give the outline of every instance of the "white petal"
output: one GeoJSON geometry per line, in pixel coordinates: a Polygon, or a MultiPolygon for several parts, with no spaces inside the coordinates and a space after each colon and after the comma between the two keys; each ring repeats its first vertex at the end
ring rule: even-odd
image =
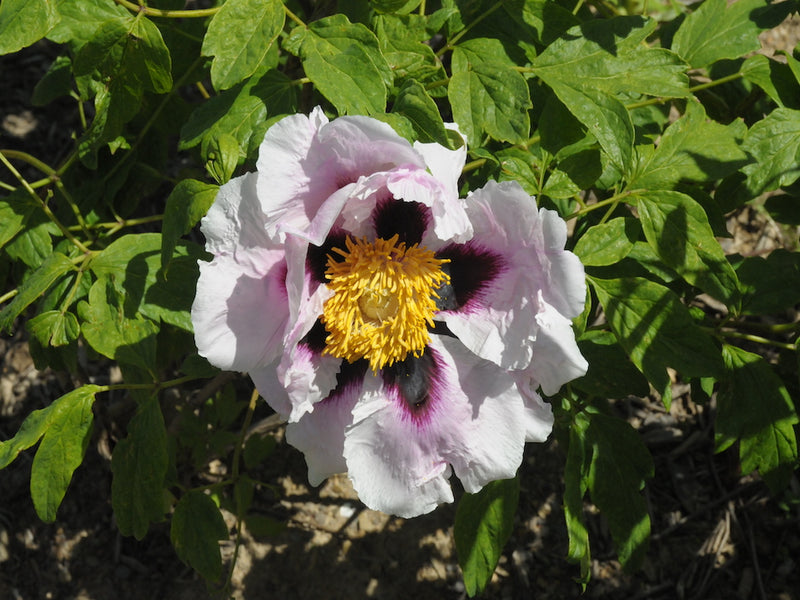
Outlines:
{"type": "Polygon", "coordinates": [[[454,338],[433,336],[429,350],[434,358],[435,379],[423,410],[414,416],[395,386],[384,384],[384,378],[377,376],[367,377],[363,393],[353,411],[353,424],[346,432],[344,451],[348,472],[361,499],[371,508],[405,517],[423,514],[432,510],[440,503],[452,501],[452,492],[447,481],[453,468],[468,491],[474,492],[491,480],[513,477],[521,461],[525,437],[525,406],[514,379],[494,364],[481,359],[465,349],[454,338]]]}
{"type": "Polygon", "coordinates": [[[514,372],[513,375],[517,381],[518,387],[524,401],[525,409],[526,442],[544,442],[551,433],[554,419],[551,405],[545,402],[537,392],[538,383],[524,372],[514,372]]]}
{"type": "Polygon", "coordinates": [[[588,367],[588,363],[580,352],[572,328],[572,323],[552,306],[542,301],[542,310],[537,314],[538,334],[533,347],[533,356],[528,372],[539,382],[544,393],[548,395],[554,395],[560,389],[563,384],[586,374],[588,367]]]}
{"type": "Polygon", "coordinates": [[[277,363],[273,363],[268,366],[251,370],[249,375],[259,393],[269,405],[274,410],[279,414],[284,421],[287,420],[291,410],[291,406],[286,391],[276,375],[277,363]]]}
{"type": "MultiPolygon", "coordinates": [[[[467,156],[467,148],[466,139],[462,136],[464,143],[457,150],[451,150],[437,143],[427,143],[415,142],[414,147],[424,158],[426,166],[434,178],[441,182],[445,189],[445,193],[450,197],[455,198],[459,197],[458,188],[458,180],[461,175],[467,156]]],[[[456,125],[449,122],[446,127],[460,134],[456,125]]]]}
{"type": "Polygon", "coordinates": [[[351,379],[348,383],[338,388],[330,397],[315,405],[313,412],[305,414],[299,421],[287,425],[286,433],[287,441],[304,453],[308,468],[309,482],[313,485],[319,485],[328,476],[346,471],[347,467],[343,455],[346,428],[352,421],[352,410],[361,390],[361,381],[351,379]]]}
{"type": "Polygon", "coordinates": [[[282,253],[276,251],[268,254],[269,260],[262,267],[270,266],[264,276],[253,277],[243,270],[233,257],[219,256],[209,263],[199,261],[200,273],[191,314],[198,350],[211,364],[226,370],[248,371],[265,366],[274,360],[281,350],[283,337],[288,323],[289,312],[284,281],[285,269],[282,253]]]}
{"type": "Polygon", "coordinates": [[[256,189],[257,176],[251,172],[231,180],[220,187],[214,202],[201,222],[201,230],[206,239],[206,249],[213,254],[233,257],[243,270],[252,276],[264,275],[273,264],[268,255],[271,250],[277,250],[278,246],[270,242],[265,230],[266,217],[262,212],[256,189]]]}

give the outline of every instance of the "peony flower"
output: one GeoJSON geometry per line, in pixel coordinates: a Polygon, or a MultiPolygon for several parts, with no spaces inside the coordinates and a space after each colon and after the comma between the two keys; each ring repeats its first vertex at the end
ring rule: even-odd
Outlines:
{"type": "Polygon", "coordinates": [[[202,264],[192,315],[199,353],[221,368],[248,371],[263,397],[288,420],[286,439],[304,453],[313,486],[335,473],[347,472],[362,501],[371,508],[405,517],[420,515],[454,499],[449,479],[454,472],[467,492],[476,492],[489,481],[515,476],[526,441],[545,441],[552,427],[552,411],[536,391],[553,394],[566,382],[585,373],[587,366],[576,345],[570,321],[582,311],[585,295],[583,268],[576,256],[565,250],[566,225],[555,212],[539,208],[516,182],[490,183],[461,200],[456,184],[466,157],[465,149],[449,150],[437,144],[408,143],[385,124],[367,117],[341,117],[329,122],[318,108],[309,116],[293,115],[270,128],[260,149],[257,171],[224,184],[201,226],[214,260],[202,264]]]}

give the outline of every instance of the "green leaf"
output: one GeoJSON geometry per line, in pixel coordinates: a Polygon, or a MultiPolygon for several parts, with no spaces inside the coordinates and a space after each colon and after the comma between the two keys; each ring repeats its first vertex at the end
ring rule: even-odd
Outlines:
{"type": "Polygon", "coordinates": [[[645,235],[651,246],[665,263],[679,274],[690,284],[696,286],[730,306],[736,305],[739,297],[738,282],[735,272],[728,261],[708,222],[708,218],[703,207],[687,195],[672,191],[649,191],[634,195],[645,235]]]}
{"type": "Polygon", "coordinates": [[[378,40],[371,31],[359,23],[353,24],[341,13],[312,22],[307,28],[296,27],[285,44],[286,50],[301,58],[305,72],[321,94],[335,106],[340,114],[368,114],[383,113],[386,105],[387,89],[393,78],[391,71],[379,48],[378,40]]]}
{"type": "Polygon", "coordinates": [[[497,140],[518,143],[526,141],[530,134],[530,119],[528,111],[532,106],[528,85],[523,76],[516,71],[497,40],[485,39],[473,39],[459,45],[454,49],[452,59],[452,75],[448,89],[448,95],[453,111],[453,117],[472,145],[479,146],[481,136],[485,133],[497,140]]]}
{"type": "Polygon", "coordinates": [[[237,139],[244,154],[249,157],[255,157],[269,124],[268,117],[297,112],[297,88],[288,77],[276,70],[271,70],[262,75],[255,75],[245,82],[222,92],[204,103],[194,110],[181,130],[179,149],[188,149],[206,141],[215,139],[224,134],[230,135],[237,139]]]}
{"type": "Polygon", "coordinates": [[[593,450],[587,481],[591,498],[606,519],[621,563],[628,570],[636,570],[641,566],[646,554],[650,532],[650,520],[646,503],[641,493],[645,480],[653,476],[654,468],[652,458],[637,432],[624,420],[591,411],[584,443],[593,450]]]}
{"type": "Polygon", "coordinates": [[[138,18],[112,19],[104,22],[76,54],[73,69],[77,80],[86,79],[102,82],[96,89],[95,106],[95,116],[90,128],[84,136],[79,147],[81,159],[91,168],[96,168],[96,153],[105,144],[118,145],[124,124],[131,120],[139,110],[144,92],[166,93],[171,90],[172,84],[170,55],[158,29],[152,22],[140,15],[138,18]]]}
{"type": "Polygon", "coordinates": [[[50,32],[47,37],[54,42],[71,44],[74,50],[78,49],[91,39],[102,24],[110,20],[129,21],[131,17],[130,12],[117,3],[111,3],[104,0],[58,0],[57,9],[60,16],[60,21],[50,32]]]}
{"type": "Polygon", "coordinates": [[[237,83],[253,75],[263,63],[272,45],[283,28],[285,17],[282,1],[278,0],[227,0],[213,17],[203,41],[202,55],[214,57],[211,66],[211,79],[216,90],[228,89],[237,83]]]}
{"type": "Polygon", "coordinates": [[[57,400],[49,416],[48,425],[32,463],[30,485],[31,497],[38,516],[45,522],[55,522],[57,510],[61,503],[71,480],[73,472],[81,463],[90,440],[93,420],[92,406],[99,386],[86,385],[73,391],[57,400]]]}
{"type": "Polygon", "coordinates": [[[584,510],[583,502],[587,489],[587,484],[591,453],[591,449],[586,447],[586,431],[589,424],[585,414],[580,413],[575,416],[574,421],[569,429],[569,443],[564,471],[564,485],[563,504],[569,542],[568,555],[569,560],[580,564],[580,581],[584,587],[590,578],[591,572],[591,556],[588,532],[583,514],[584,510]]]}
{"type": "Polygon", "coordinates": [[[4,0],[0,6],[0,55],[13,53],[31,45],[45,36],[60,21],[55,0],[4,0]]]}
{"type": "Polygon", "coordinates": [[[18,188],[0,201],[0,250],[23,229],[30,218],[39,208],[31,202],[27,192],[18,188]]]}
{"type": "Polygon", "coordinates": [[[218,508],[210,496],[198,490],[191,490],[182,496],[175,509],[172,519],[170,536],[177,555],[187,564],[193,568],[209,581],[216,581],[222,575],[222,563],[218,540],[228,539],[228,528],[218,508]]]}
{"type": "Polygon", "coordinates": [[[408,80],[401,89],[395,101],[391,112],[401,114],[407,118],[412,124],[418,140],[424,143],[436,142],[446,147],[450,146],[445,127],[437,106],[421,84],[413,80],[408,80]]]}
{"type": "Polygon", "coordinates": [[[634,278],[607,280],[590,277],[589,280],[599,299],[613,332],[633,362],[662,395],[662,400],[668,409],[671,402],[670,381],[666,368],[671,367],[686,377],[719,376],[723,368],[720,352],[711,338],[696,326],[688,310],[671,290],[646,279],[634,278]]]}
{"type": "Polygon", "coordinates": [[[723,353],[726,369],[717,397],[717,413],[715,425],[715,438],[717,451],[722,451],[739,439],[739,454],[743,473],[749,473],[756,469],[775,494],[787,486],[794,470],[798,465],[798,451],[794,427],[798,422],[798,417],[788,392],[782,381],[762,357],[732,346],[723,346],[723,353]]]}
{"type": "Polygon", "coordinates": [[[43,78],[36,84],[31,99],[31,103],[35,106],[43,106],[60,97],[67,96],[72,92],[72,62],[69,56],[58,56],[51,64],[43,78]]]}
{"type": "Polygon", "coordinates": [[[584,266],[601,266],[612,265],[624,259],[633,248],[633,244],[636,240],[638,235],[638,225],[633,218],[615,218],[605,223],[593,226],[578,240],[573,251],[581,260],[584,266]]]}
{"type": "Polygon", "coordinates": [[[70,270],[74,269],[72,262],[63,254],[56,252],[50,255],[39,268],[34,271],[19,288],[19,292],[10,303],[0,311],[0,331],[6,330],[10,331],[11,326],[18,315],[41,295],[49,289],[58,278],[70,270]]]}
{"type": "Polygon", "coordinates": [[[52,423],[62,418],[65,414],[69,415],[76,406],[81,406],[96,394],[100,390],[99,386],[91,385],[85,385],[57,399],[50,405],[42,409],[35,410],[28,415],[13,438],[5,441],[0,441],[0,470],[12,463],[20,453],[36,444],[42,436],[46,434],[52,423]]]}
{"type": "Polygon", "coordinates": [[[162,230],[161,267],[167,269],[178,239],[189,232],[207,212],[216,197],[219,187],[192,179],[184,179],[179,182],[167,198],[164,214],[162,230]]]}
{"type": "Polygon", "coordinates": [[[68,312],[62,313],[61,311],[52,310],[42,313],[26,322],[26,328],[31,335],[37,338],[42,345],[50,345],[58,347],[66,345],[76,340],[80,334],[80,327],[74,314],[68,312]]]}
{"type": "Polygon", "coordinates": [[[52,235],[60,235],[60,231],[50,219],[38,208],[24,218],[22,230],[6,245],[6,252],[12,260],[21,262],[32,268],[39,268],[53,252],[52,235]]]}
{"type": "Polygon", "coordinates": [[[193,331],[189,313],[193,296],[186,291],[195,289],[198,276],[197,260],[205,256],[203,250],[195,244],[179,241],[175,247],[169,267],[169,271],[165,274],[161,267],[162,235],[157,233],[128,234],[116,240],[94,258],[90,265],[93,272],[100,278],[106,277],[113,282],[120,296],[124,298],[123,313],[125,317],[132,318],[138,313],[156,322],[160,319],[187,331],[193,331]]]}
{"type": "Polygon", "coordinates": [[[792,7],[770,7],[765,0],[739,0],[730,4],[725,0],[706,0],[692,13],[686,17],[673,38],[672,50],[682,57],[694,68],[704,67],[722,59],[735,59],[760,48],[758,35],[761,31],[777,25],[792,7]]]}
{"type": "Polygon", "coordinates": [[[760,315],[775,315],[794,308],[800,300],[800,254],[782,249],[775,249],[766,258],[758,256],[746,257],[736,270],[741,283],[744,297],[742,305],[744,313],[760,315]]]}
{"type": "Polygon", "coordinates": [[[131,17],[127,20],[115,19],[104,22],[92,38],[81,49],[75,58],[74,69],[76,77],[90,74],[96,69],[102,77],[118,81],[118,86],[129,88],[139,88],[157,93],[165,93],[171,90],[172,85],[170,56],[159,30],[149,19],[141,17],[137,18],[131,17]]]}
{"type": "MultiPolygon", "coordinates": [[[[435,55],[432,48],[423,42],[430,39],[436,32],[428,29],[429,19],[420,19],[418,15],[397,16],[393,15],[377,15],[374,20],[375,32],[378,38],[381,51],[394,76],[394,85],[400,88],[410,79],[414,79],[424,86],[447,79],[447,75],[440,61],[435,55]]],[[[425,91],[438,97],[446,95],[446,86],[438,86],[425,91]]]]}
{"type": "Polygon", "coordinates": [[[650,47],[642,42],[655,30],[656,22],[636,16],[629,16],[591,21],[570,29],[560,38],[551,44],[532,62],[531,70],[552,88],[567,86],[574,89],[589,90],[608,95],[613,95],[621,92],[671,97],[684,97],[688,95],[688,78],[685,73],[687,66],[679,57],[666,49],[650,47]]]}
{"type": "Polygon", "coordinates": [[[137,366],[151,373],[157,372],[156,357],[156,338],[159,328],[154,322],[138,317],[126,318],[120,306],[122,300],[110,280],[106,278],[99,278],[93,285],[89,293],[89,301],[79,303],[79,311],[83,321],[82,330],[85,339],[92,348],[106,357],[137,366]]]}
{"type": "Polygon", "coordinates": [[[238,140],[230,134],[222,132],[215,137],[204,137],[201,149],[201,154],[207,158],[205,166],[207,171],[220,185],[229,181],[240,161],[244,156],[238,140]]]}
{"type": "Polygon", "coordinates": [[[141,540],[147,532],[150,522],[160,521],[165,514],[164,481],[168,464],[167,435],[161,410],[156,397],[151,397],[140,404],[137,412],[128,425],[128,435],[117,443],[113,451],[111,466],[113,474],[112,487],[112,505],[119,530],[124,535],[141,540]]]}
{"type": "Polygon", "coordinates": [[[673,189],[676,184],[682,181],[695,182],[708,182],[723,178],[749,162],[747,153],[740,147],[747,128],[740,119],[728,125],[722,125],[707,118],[705,111],[699,102],[687,101],[685,114],[666,129],[656,149],[638,169],[636,174],[629,184],[630,188],[673,189]]]}
{"type": "Polygon", "coordinates": [[[630,395],[646,396],[650,390],[647,380],[630,360],[611,332],[600,330],[588,330],[577,340],[581,353],[589,364],[587,374],[575,380],[570,384],[590,396],[602,398],[624,398],[630,395]]]}
{"type": "Polygon", "coordinates": [[[465,494],[460,501],[457,509],[454,527],[454,537],[460,565],[463,572],[465,586],[468,595],[473,596],[483,590],[491,578],[504,547],[511,533],[519,496],[519,480],[515,478],[490,482],[475,494],[465,494]]]}
{"type": "Polygon", "coordinates": [[[756,161],[745,166],[741,170],[747,177],[745,184],[753,197],[793,183],[800,177],[800,111],[786,108],[778,108],[750,128],[743,144],[743,149],[751,154],[756,161]]]}
{"type": "MultiPolygon", "coordinates": [[[[760,54],[755,54],[746,59],[740,68],[740,72],[746,80],[758,86],[780,107],[786,107],[796,109],[800,108],[800,85],[792,67],[779,61],[760,54]]],[[[787,56],[787,60],[791,57],[787,56]]]]}

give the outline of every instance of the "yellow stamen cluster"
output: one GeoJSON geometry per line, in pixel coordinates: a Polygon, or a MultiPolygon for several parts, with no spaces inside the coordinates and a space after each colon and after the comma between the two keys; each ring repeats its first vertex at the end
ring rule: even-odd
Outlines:
{"type": "Polygon", "coordinates": [[[449,277],[441,268],[447,259],[436,259],[433,252],[417,245],[408,247],[395,236],[387,240],[379,238],[372,242],[362,239],[346,238],[346,249],[334,248],[341,260],[329,255],[326,273],[329,288],[335,293],[324,305],[322,320],[328,333],[325,352],[352,362],[362,358],[367,359],[373,372],[402,359],[411,353],[419,357],[429,341],[428,326],[433,326],[433,316],[436,311],[437,288],[449,282],[449,277]]]}

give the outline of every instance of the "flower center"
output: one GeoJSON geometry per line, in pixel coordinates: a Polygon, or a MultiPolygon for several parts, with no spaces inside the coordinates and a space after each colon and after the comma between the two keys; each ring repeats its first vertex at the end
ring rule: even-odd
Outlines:
{"type": "Polygon", "coordinates": [[[439,297],[436,291],[440,286],[449,283],[449,277],[441,268],[448,259],[437,259],[432,251],[415,245],[408,247],[395,234],[390,240],[379,238],[372,242],[362,239],[346,238],[346,249],[333,248],[341,258],[328,255],[327,270],[328,286],[335,294],[325,302],[321,319],[328,333],[324,352],[352,362],[365,357],[374,371],[402,360],[410,353],[420,356],[429,341],[428,326],[433,326],[433,316],[437,310],[435,300],[439,297]]]}

